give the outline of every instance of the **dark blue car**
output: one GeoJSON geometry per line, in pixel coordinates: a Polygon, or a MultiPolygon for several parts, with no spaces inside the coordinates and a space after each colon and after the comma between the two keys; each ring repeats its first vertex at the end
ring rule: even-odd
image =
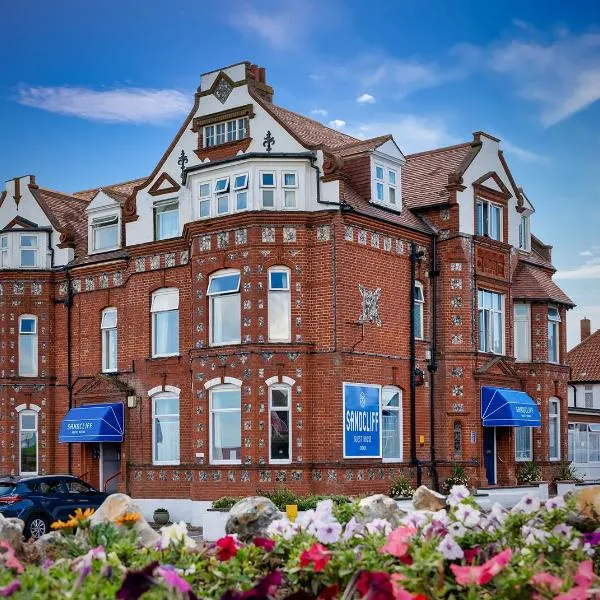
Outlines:
{"type": "Polygon", "coordinates": [[[98,508],[108,495],[98,491],[77,477],[66,475],[49,475],[47,476],[0,477],[0,513],[5,517],[16,517],[22,519],[25,523],[24,535],[27,539],[31,537],[37,538],[49,532],[51,523],[58,520],[64,521],[78,508],[98,508]]]}

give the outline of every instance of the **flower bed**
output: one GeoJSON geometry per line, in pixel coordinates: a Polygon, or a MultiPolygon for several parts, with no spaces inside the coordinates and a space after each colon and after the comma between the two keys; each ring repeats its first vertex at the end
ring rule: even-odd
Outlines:
{"type": "Polygon", "coordinates": [[[0,596],[27,599],[90,598],[194,598],[232,600],[269,599],[321,600],[334,599],[394,600],[427,599],[521,599],[526,598],[568,600],[594,597],[597,581],[594,568],[600,533],[582,533],[567,523],[575,514],[574,500],[557,497],[542,504],[538,498],[526,496],[510,512],[495,504],[488,513],[482,512],[465,487],[456,486],[448,498],[448,509],[435,512],[415,512],[399,517],[395,524],[379,518],[364,524],[354,505],[336,511],[332,501],[323,501],[292,524],[286,518],[272,522],[265,536],[242,543],[234,536],[225,536],[213,544],[195,544],[188,536],[183,522],[162,528],[160,539],[155,547],[143,548],[136,541],[136,523],[140,515],[128,513],[114,522],[91,526],[89,513],[79,513],[70,520],[54,525],[63,533],[39,550],[39,544],[26,544],[16,553],[7,541],[0,542],[0,596]]]}

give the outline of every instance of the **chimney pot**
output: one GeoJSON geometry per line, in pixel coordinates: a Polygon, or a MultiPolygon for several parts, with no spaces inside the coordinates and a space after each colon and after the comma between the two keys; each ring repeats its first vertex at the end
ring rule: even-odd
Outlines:
{"type": "Polygon", "coordinates": [[[586,318],[582,318],[580,322],[581,341],[583,342],[586,339],[591,336],[591,323],[590,319],[586,318]]]}

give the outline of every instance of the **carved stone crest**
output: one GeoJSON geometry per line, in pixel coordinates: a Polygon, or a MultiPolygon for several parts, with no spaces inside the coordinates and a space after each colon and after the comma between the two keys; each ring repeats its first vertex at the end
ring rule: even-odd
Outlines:
{"type": "Polygon", "coordinates": [[[362,299],[362,312],[359,318],[359,323],[372,323],[379,327],[381,326],[382,322],[379,313],[379,302],[381,295],[381,288],[377,288],[374,290],[370,290],[359,284],[359,289],[362,299]]]}
{"type": "Polygon", "coordinates": [[[214,96],[222,103],[224,104],[232,91],[233,87],[228,79],[221,76],[213,92],[214,96]]]}

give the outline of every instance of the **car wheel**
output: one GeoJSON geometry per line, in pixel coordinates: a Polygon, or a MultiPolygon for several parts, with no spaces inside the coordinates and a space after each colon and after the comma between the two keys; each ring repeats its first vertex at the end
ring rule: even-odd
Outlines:
{"type": "Polygon", "coordinates": [[[33,515],[27,522],[25,529],[25,533],[28,539],[29,538],[37,539],[49,532],[49,523],[47,519],[40,515],[33,515]]]}

